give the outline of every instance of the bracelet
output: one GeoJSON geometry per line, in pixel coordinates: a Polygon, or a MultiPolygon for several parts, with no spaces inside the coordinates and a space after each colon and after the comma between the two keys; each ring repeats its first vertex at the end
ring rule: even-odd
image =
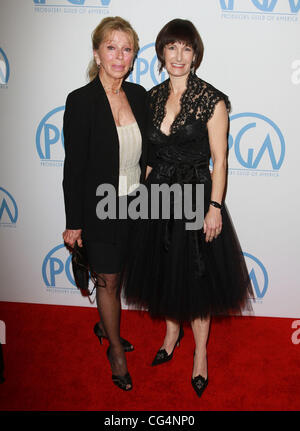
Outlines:
{"type": "Polygon", "coordinates": [[[223,207],[223,205],[218,203],[219,202],[214,201],[210,201],[210,205],[211,205],[219,209],[222,209],[223,207]]]}

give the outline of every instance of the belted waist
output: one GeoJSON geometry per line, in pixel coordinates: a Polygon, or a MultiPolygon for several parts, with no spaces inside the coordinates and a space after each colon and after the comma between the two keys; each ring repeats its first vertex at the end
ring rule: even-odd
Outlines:
{"type": "Polygon", "coordinates": [[[170,160],[162,158],[157,158],[157,164],[153,167],[162,177],[167,177],[171,183],[180,183],[205,182],[210,176],[209,168],[207,160],[183,161],[178,161],[170,160]]]}

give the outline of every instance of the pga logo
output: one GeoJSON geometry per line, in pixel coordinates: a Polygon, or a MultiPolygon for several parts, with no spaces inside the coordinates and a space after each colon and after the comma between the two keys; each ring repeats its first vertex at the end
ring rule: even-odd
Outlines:
{"type": "Polygon", "coordinates": [[[0,50],[0,85],[7,85],[9,79],[10,73],[10,68],[8,59],[3,49],[1,47],[0,50]]]}
{"type": "Polygon", "coordinates": [[[300,7],[300,0],[219,0],[222,11],[230,11],[241,12],[245,11],[249,12],[274,13],[288,13],[295,14],[299,11],[300,7]]]}
{"type": "Polygon", "coordinates": [[[158,72],[158,59],[155,50],[155,43],[149,43],[141,48],[135,61],[134,69],[129,76],[129,81],[135,83],[140,84],[147,88],[150,88],[159,84],[166,80],[166,75],[164,71],[160,74],[158,72]]]}
{"type": "Polygon", "coordinates": [[[58,161],[62,161],[64,158],[64,141],[62,128],[63,126],[63,117],[65,106],[61,106],[52,110],[43,117],[38,126],[36,133],[36,146],[37,152],[41,161],[45,160],[58,161]]]}
{"type": "Polygon", "coordinates": [[[6,190],[4,188],[0,187],[0,225],[15,225],[17,221],[18,217],[18,208],[15,200],[11,194],[6,190]]]}
{"type": "Polygon", "coordinates": [[[76,286],[71,270],[71,255],[66,248],[64,244],[60,244],[49,251],[49,252],[44,259],[42,266],[42,272],[43,280],[46,286],[50,288],[65,288],[67,279],[73,288],[77,287],[76,286]]]}
{"type": "Polygon", "coordinates": [[[252,285],[254,294],[256,299],[261,300],[266,294],[268,287],[269,280],[267,271],[265,267],[259,259],[249,253],[243,253],[245,258],[248,271],[249,275],[252,285]]]}
{"type": "Polygon", "coordinates": [[[270,119],[263,115],[255,113],[248,112],[237,114],[230,116],[230,133],[228,138],[230,167],[234,169],[253,169],[269,171],[279,171],[284,160],[285,154],[285,141],[282,133],[278,126],[270,119]]]}

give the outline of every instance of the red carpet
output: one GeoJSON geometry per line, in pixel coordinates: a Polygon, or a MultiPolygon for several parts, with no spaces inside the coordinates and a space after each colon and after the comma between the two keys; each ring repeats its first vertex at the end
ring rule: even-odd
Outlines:
{"type": "Polygon", "coordinates": [[[135,351],[127,354],[128,366],[134,382],[134,389],[126,394],[112,384],[110,368],[106,356],[107,341],[102,347],[92,331],[97,318],[97,310],[88,308],[1,302],[0,307],[0,319],[6,323],[6,343],[3,347],[5,382],[0,385],[0,410],[45,411],[134,411],[276,411],[300,410],[300,344],[293,344],[291,340],[293,319],[250,317],[239,317],[213,320],[208,346],[209,384],[201,399],[197,399],[190,383],[192,369],[193,341],[191,329],[185,327],[185,335],[171,362],[154,368],[150,364],[163,339],[165,324],[151,321],[148,315],[132,311],[123,311],[122,324],[122,334],[135,344],[135,351]]]}

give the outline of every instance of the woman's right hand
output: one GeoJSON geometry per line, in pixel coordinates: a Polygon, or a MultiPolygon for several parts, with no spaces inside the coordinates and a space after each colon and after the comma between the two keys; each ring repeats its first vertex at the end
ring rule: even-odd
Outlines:
{"type": "Polygon", "coordinates": [[[75,230],[67,229],[62,234],[64,242],[69,246],[73,248],[77,240],[77,242],[79,247],[82,247],[82,239],[81,237],[82,229],[75,230]]]}

